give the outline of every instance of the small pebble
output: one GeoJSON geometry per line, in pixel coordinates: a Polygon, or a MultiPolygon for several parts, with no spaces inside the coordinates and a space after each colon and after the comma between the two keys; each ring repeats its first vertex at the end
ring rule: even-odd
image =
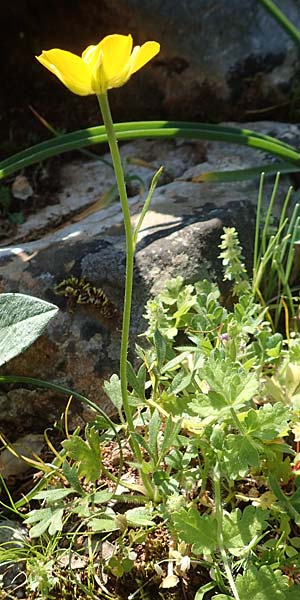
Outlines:
{"type": "Polygon", "coordinates": [[[33,190],[27,178],[23,175],[18,175],[15,179],[12,185],[11,190],[13,196],[17,199],[23,200],[27,200],[29,198],[33,195],[33,190]]]}

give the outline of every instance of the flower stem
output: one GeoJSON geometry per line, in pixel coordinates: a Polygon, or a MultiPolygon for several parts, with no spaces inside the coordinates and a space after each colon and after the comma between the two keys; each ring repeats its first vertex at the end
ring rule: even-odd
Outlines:
{"type": "Polygon", "coordinates": [[[216,518],[217,522],[217,529],[218,543],[221,556],[223,561],[224,567],[229,584],[233,595],[235,600],[240,600],[240,599],[235,583],[230,567],[228,559],[224,545],[223,534],[223,511],[221,495],[221,477],[219,461],[217,458],[216,462],[213,475],[214,487],[215,509],[216,518]]]}
{"type": "MultiPolygon", "coordinates": [[[[129,209],[127,193],[117,139],[113,123],[109,104],[107,94],[98,95],[98,99],[106,132],[115,173],[120,200],[123,214],[126,243],[126,263],[125,286],[123,316],[120,358],[120,378],[123,407],[128,426],[130,444],[138,464],[142,465],[143,459],[140,447],[135,437],[134,424],[131,409],[128,398],[127,367],[127,360],[129,337],[133,280],[134,254],[134,242],[129,209]]],[[[148,496],[153,499],[154,491],[147,475],[140,470],[140,475],[148,496]]]]}

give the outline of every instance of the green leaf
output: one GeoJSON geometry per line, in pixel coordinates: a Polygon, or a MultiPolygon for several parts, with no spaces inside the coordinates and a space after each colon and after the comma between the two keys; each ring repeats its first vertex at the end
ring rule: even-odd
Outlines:
{"type": "Polygon", "coordinates": [[[43,300],[22,294],[16,293],[9,293],[5,294],[0,294],[0,365],[4,364],[22,352],[36,340],[41,334],[49,322],[55,315],[58,311],[58,307],[43,300]]]}
{"type": "Polygon", "coordinates": [[[147,453],[151,459],[155,459],[154,458],[152,455],[151,450],[149,445],[141,434],[135,432],[131,434],[135,439],[138,444],[143,448],[144,448],[147,453]]]}
{"type": "Polygon", "coordinates": [[[31,538],[38,537],[48,530],[49,530],[50,535],[54,535],[57,532],[62,531],[63,525],[62,521],[64,510],[64,506],[60,502],[59,504],[36,510],[29,512],[25,519],[25,523],[30,525],[36,523],[30,530],[29,534],[31,538]]]}
{"type": "Polygon", "coordinates": [[[259,463],[259,454],[255,446],[251,443],[251,439],[245,436],[229,434],[226,438],[224,443],[223,454],[224,467],[229,478],[234,479],[240,476],[245,476],[250,466],[257,467],[259,463]]]}
{"type": "Polygon", "coordinates": [[[264,405],[257,410],[250,410],[244,420],[244,424],[247,428],[247,433],[256,438],[264,440],[271,440],[283,434],[287,428],[290,415],[289,407],[285,406],[282,402],[278,402],[273,405],[269,403],[264,405]]]}
{"type": "Polygon", "coordinates": [[[300,525],[300,512],[296,509],[300,508],[300,491],[299,487],[292,496],[288,496],[283,492],[279,483],[274,476],[273,473],[269,472],[269,480],[271,488],[273,492],[277,498],[281,506],[295,521],[298,526],[300,525]]]}
{"type": "Polygon", "coordinates": [[[168,389],[168,393],[171,394],[177,394],[187,388],[188,386],[191,382],[193,376],[191,372],[187,374],[183,371],[180,371],[180,372],[176,374],[171,383],[168,389]]]}
{"type": "Polygon", "coordinates": [[[263,510],[252,506],[247,506],[242,513],[241,509],[236,509],[224,515],[223,526],[223,537],[226,548],[235,556],[241,556],[248,551],[247,546],[253,541],[255,537],[263,532],[268,526],[267,518],[269,514],[267,510],[263,510]]]}
{"type": "Polygon", "coordinates": [[[102,490],[104,491],[98,491],[94,492],[91,496],[91,498],[94,504],[102,504],[108,502],[113,496],[114,495],[110,492],[106,490],[102,490]]]}
{"type": "Polygon", "coordinates": [[[162,442],[159,450],[160,458],[161,462],[165,456],[165,455],[169,453],[171,448],[175,443],[177,437],[181,428],[181,422],[180,418],[176,423],[173,423],[172,417],[170,415],[165,423],[165,427],[162,442]]]}
{"type": "Polygon", "coordinates": [[[135,507],[137,508],[129,509],[125,513],[126,520],[129,526],[136,527],[140,527],[153,526],[156,524],[153,520],[153,513],[149,510],[143,507],[135,507]]]}
{"type": "Polygon", "coordinates": [[[72,487],[79,495],[83,495],[84,491],[81,486],[80,483],[77,469],[75,465],[71,466],[66,459],[63,464],[62,469],[64,475],[69,483],[72,487]]]}
{"type": "Polygon", "coordinates": [[[138,371],[137,375],[136,375],[132,366],[128,360],[127,365],[127,373],[128,383],[136,393],[140,400],[145,400],[145,387],[146,371],[146,367],[143,363],[138,371]]]}
{"type": "MultiPolygon", "coordinates": [[[[200,411],[202,402],[207,396],[214,410],[218,410],[226,406],[230,407],[234,406],[237,409],[245,406],[248,402],[252,400],[258,389],[258,378],[256,373],[246,371],[237,361],[235,362],[225,355],[223,350],[215,349],[209,356],[204,366],[201,370],[201,377],[206,383],[209,390],[207,394],[202,394],[198,396],[200,403],[200,411]]],[[[196,413],[196,404],[194,400],[192,403],[193,409],[196,413]]],[[[197,411],[198,416],[205,416],[201,414],[197,411]]]]}
{"type": "Polygon", "coordinates": [[[300,364],[289,363],[286,368],[285,377],[285,381],[286,395],[290,400],[292,404],[295,408],[300,408],[300,364]]]}
{"type": "Polygon", "coordinates": [[[151,455],[156,462],[158,458],[158,438],[160,430],[161,422],[160,416],[158,411],[159,410],[155,409],[150,420],[148,428],[149,432],[149,446],[151,453],[151,455]]]}
{"type": "Polygon", "coordinates": [[[78,476],[83,477],[89,482],[94,482],[99,478],[101,470],[101,461],[99,437],[97,430],[93,427],[86,427],[86,442],[81,437],[74,435],[61,443],[70,458],[76,462],[78,466],[78,476]]]}
{"type": "Polygon", "coordinates": [[[92,531],[95,533],[103,531],[104,532],[109,532],[118,530],[120,527],[117,522],[116,519],[116,515],[112,516],[114,515],[103,514],[101,517],[97,517],[92,519],[89,523],[92,531]]]}
{"type": "Polygon", "coordinates": [[[59,500],[63,499],[72,493],[74,493],[74,490],[62,488],[59,488],[55,489],[51,489],[39,492],[33,497],[36,499],[43,500],[47,500],[47,504],[51,504],[56,502],[59,500]]]}
{"type": "Polygon", "coordinates": [[[219,423],[224,418],[230,414],[230,407],[228,407],[223,395],[220,393],[209,389],[208,394],[196,393],[192,401],[188,402],[187,406],[190,412],[195,415],[202,418],[208,418],[209,416],[209,421],[213,422],[213,421],[218,419],[219,423]]]}
{"type": "Polygon", "coordinates": [[[206,593],[214,589],[216,584],[214,583],[216,582],[210,582],[203,585],[198,589],[194,598],[194,600],[203,600],[204,597],[206,593]]]}
{"type": "Polygon", "coordinates": [[[118,412],[121,412],[122,408],[122,402],[121,383],[119,378],[117,374],[113,374],[110,378],[110,380],[104,382],[103,388],[113,405],[117,408],[118,412]]]}
{"type": "Polygon", "coordinates": [[[161,374],[166,373],[175,369],[178,365],[181,366],[184,361],[190,354],[191,350],[190,349],[188,350],[183,352],[178,355],[177,355],[165,364],[161,370],[161,374]]]}
{"type": "Polygon", "coordinates": [[[72,505],[71,512],[78,515],[80,517],[84,519],[89,517],[91,516],[91,512],[93,512],[93,516],[94,516],[94,512],[90,502],[90,497],[88,496],[80,496],[74,504],[72,505]]]}
{"type": "Polygon", "coordinates": [[[283,575],[281,571],[273,571],[271,567],[265,565],[258,569],[253,566],[246,570],[243,575],[238,575],[236,579],[236,585],[240,600],[249,600],[249,598],[253,598],[253,600],[297,600],[299,597],[299,588],[297,591],[298,585],[290,588],[288,577],[283,575]]]}
{"type": "Polygon", "coordinates": [[[173,520],[176,527],[177,532],[182,540],[192,545],[192,549],[195,554],[210,553],[214,552],[218,546],[217,523],[213,516],[202,516],[195,508],[191,508],[188,510],[182,509],[172,515],[173,520]]]}
{"type": "Polygon", "coordinates": [[[164,362],[166,354],[166,350],[167,348],[165,339],[158,329],[156,329],[153,336],[153,340],[156,352],[157,360],[157,366],[159,370],[160,370],[164,362]]]}
{"type": "MultiPolygon", "coordinates": [[[[292,171],[298,171],[299,154],[292,146],[282,142],[271,136],[255,132],[251,130],[212,124],[174,121],[146,121],[131,123],[115,123],[114,127],[119,140],[126,140],[138,137],[145,138],[160,137],[164,135],[168,137],[177,137],[189,139],[202,139],[235,143],[252,147],[271,153],[286,161],[283,165],[283,169],[288,168],[292,171]]],[[[104,126],[98,126],[57,136],[53,139],[48,140],[26,149],[0,162],[0,179],[28,166],[64,152],[81,148],[94,144],[107,142],[107,136],[104,126]]],[[[277,171],[282,169],[278,166],[277,171]]]]}

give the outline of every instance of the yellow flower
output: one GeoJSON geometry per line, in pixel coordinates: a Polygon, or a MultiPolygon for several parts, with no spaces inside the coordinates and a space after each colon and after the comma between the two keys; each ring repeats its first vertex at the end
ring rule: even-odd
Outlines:
{"type": "Polygon", "coordinates": [[[59,78],[65,86],[78,95],[103,94],[109,89],[122,86],[128,81],[131,76],[153,58],[160,51],[160,44],[154,41],[148,41],[141,46],[137,46],[132,49],[133,41],[131,35],[126,35],[113,34],[106,37],[96,45],[89,46],[82,52],[82,57],[61,49],[54,49],[43,51],[41,55],[36,57],[38,61],[59,78]]]}

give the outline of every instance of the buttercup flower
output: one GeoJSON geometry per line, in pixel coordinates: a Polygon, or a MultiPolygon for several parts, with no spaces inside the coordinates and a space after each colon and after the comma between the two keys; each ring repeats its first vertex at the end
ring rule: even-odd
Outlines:
{"type": "Polygon", "coordinates": [[[41,55],[36,57],[38,61],[59,78],[65,86],[78,95],[104,94],[110,89],[124,85],[134,73],[140,69],[156,55],[160,49],[159,43],[152,41],[148,41],[141,46],[137,46],[132,49],[133,41],[131,35],[126,35],[113,34],[106,37],[96,45],[88,46],[83,52],[81,57],[65,50],[55,49],[43,51],[41,55]]]}

